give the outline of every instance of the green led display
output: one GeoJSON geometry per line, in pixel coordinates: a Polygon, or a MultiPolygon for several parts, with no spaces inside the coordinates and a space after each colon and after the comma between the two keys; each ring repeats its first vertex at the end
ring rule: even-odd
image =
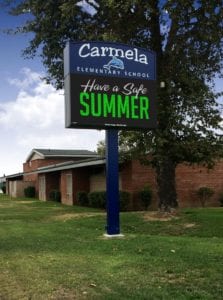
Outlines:
{"type": "Polygon", "coordinates": [[[104,93],[103,94],[99,93],[92,93],[80,92],[80,115],[83,117],[110,117],[115,118],[138,119],[142,119],[149,120],[149,98],[146,96],[126,96],[115,94],[108,95],[104,93]]]}
{"type": "Polygon", "coordinates": [[[69,90],[69,94],[65,94],[66,104],[66,126],[76,128],[107,128],[111,127],[136,129],[141,128],[156,128],[156,106],[154,101],[156,88],[154,80],[141,80],[124,78],[100,77],[76,74],[70,74],[65,79],[65,89],[69,90]]]}

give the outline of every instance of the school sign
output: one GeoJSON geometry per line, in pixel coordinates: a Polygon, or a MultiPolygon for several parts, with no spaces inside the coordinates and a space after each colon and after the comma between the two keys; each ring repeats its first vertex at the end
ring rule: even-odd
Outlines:
{"type": "Polygon", "coordinates": [[[69,42],[64,51],[64,67],[65,89],[65,117],[66,127],[71,128],[86,128],[107,129],[111,128],[120,129],[151,129],[156,127],[156,103],[155,99],[156,81],[156,56],[154,52],[142,48],[108,42],[69,42]]]}

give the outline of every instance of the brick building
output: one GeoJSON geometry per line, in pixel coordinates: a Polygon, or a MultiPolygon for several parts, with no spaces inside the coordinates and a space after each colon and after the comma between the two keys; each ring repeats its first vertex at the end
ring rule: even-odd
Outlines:
{"type": "MultiPolygon", "coordinates": [[[[39,187],[40,183],[39,174],[40,170],[45,166],[54,166],[58,164],[67,164],[82,160],[99,158],[99,156],[94,152],[86,150],[66,150],[44,149],[33,149],[28,156],[26,160],[23,164],[23,173],[14,174],[12,175],[6,176],[6,189],[7,193],[13,197],[19,197],[24,196],[24,188],[28,186],[34,186],[36,191],[37,196],[42,196],[43,200],[47,199],[47,195],[39,195],[39,187]]],[[[54,180],[56,181],[56,175],[52,174],[55,178],[54,180]]]]}
{"type": "MultiPolygon", "coordinates": [[[[105,159],[100,157],[94,152],[83,150],[55,150],[33,149],[23,165],[24,173],[12,175],[7,177],[7,192],[13,196],[18,196],[14,190],[13,194],[9,187],[19,185],[21,193],[21,186],[34,185],[39,199],[45,201],[49,199],[50,192],[57,189],[61,194],[61,202],[68,205],[74,205],[77,201],[76,196],[78,191],[84,191],[88,192],[97,191],[101,191],[106,189],[105,181],[105,159]],[[17,182],[17,184],[9,183],[12,181],[17,182]]],[[[199,187],[204,186],[214,189],[214,194],[207,204],[209,206],[219,206],[218,197],[223,191],[223,161],[218,161],[214,168],[209,170],[204,167],[196,166],[191,166],[184,164],[179,165],[176,170],[176,185],[179,207],[192,207],[201,206],[196,193],[199,187]]],[[[153,195],[152,208],[156,208],[158,203],[156,177],[155,171],[151,167],[141,165],[136,159],[119,164],[119,189],[130,192],[131,196],[131,200],[130,209],[141,209],[138,193],[145,185],[149,185],[153,191],[153,195]]]]}
{"type": "Polygon", "coordinates": [[[39,188],[38,179],[38,170],[45,166],[53,166],[62,163],[68,164],[77,161],[88,159],[98,158],[100,156],[94,152],[86,150],[65,150],[45,149],[33,149],[28,156],[23,166],[24,178],[22,179],[26,182],[33,182],[37,192],[39,188]]]}

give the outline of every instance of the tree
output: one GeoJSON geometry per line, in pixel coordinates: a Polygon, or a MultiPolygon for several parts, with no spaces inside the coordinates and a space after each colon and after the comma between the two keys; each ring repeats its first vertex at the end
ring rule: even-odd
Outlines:
{"type": "Polygon", "coordinates": [[[157,74],[158,128],[153,131],[128,132],[122,131],[120,135],[120,141],[146,163],[150,163],[156,168],[160,209],[167,211],[177,206],[177,199],[175,183],[175,171],[177,164],[182,162],[212,164],[222,151],[221,126],[221,120],[220,108],[217,100],[220,94],[214,92],[214,77],[222,74],[223,48],[223,0],[217,0],[177,0],[153,0],[149,1],[139,0],[102,0],[97,2],[93,0],[82,1],[86,4],[81,5],[81,1],[63,0],[36,1],[24,0],[13,7],[13,1],[7,0],[12,14],[17,15],[26,13],[30,17],[22,27],[17,29],[18,32],[33,32],[34,36],[29,45],[24,51],[24,55],[33,56],[40,50],[43,62],[48,72],[47,80],[59,88],[63,87],[62,55],[65,44],[68,39],[77,40],[105,40],[121,42],[143,47],[156,51],[157,55],[157,74]],[[160,82],[164,82],[165,88],[160,88],[160,82]]]}
{"type": "Polygon", "coordinates": [[[97,154],[104,157],[106,156],[106,145],[105,140],[100,140],[97,144],[97,154]]]}

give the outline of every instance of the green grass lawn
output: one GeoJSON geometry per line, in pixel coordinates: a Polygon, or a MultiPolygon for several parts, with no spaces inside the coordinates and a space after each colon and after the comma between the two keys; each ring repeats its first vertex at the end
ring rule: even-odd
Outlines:
{"type": "Polygon", "coordinates": [[[0,195],[0,300],[17,299],[56,299],[60,300],[67,299],[157,299],[223,299],[223,208],[203,209],[188,209],[181,212],[178,217],[165,222],[150,218],[150,214],[141,212],[121,214],[121,230],[124,235],[123,239],[107,239],[103,237],[106,220],[105,213],[92,209],[77,207],[68,207],[57,203],[49,202],[44,203],[39,201],[28,199],[10,199],[4,195],[0,195]]]}

